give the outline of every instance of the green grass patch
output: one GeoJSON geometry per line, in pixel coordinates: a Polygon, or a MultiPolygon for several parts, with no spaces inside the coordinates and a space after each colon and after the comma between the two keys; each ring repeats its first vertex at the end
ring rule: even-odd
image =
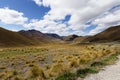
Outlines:
{"type": "Polygon", "coordinates": [[[91,67],[102,66],[106,65],[105,64],[101,62],[95,62],[91,64],[91,67]]]}
{"type": "Polygon", "coordinates": [[[106,64],[104,65],[109,65],[114,63],[118,58],[117,56],[120,55],[120,52],[115,53],[117,54],[113,54],[110,56],[101,61],[101,63],[106,64]]]}
{"type": "Polygon", "coordinates": [[[79,69],[77,72],[77,76],[83,78],[89,73],[94,74],[99,72],[95,69],[93,68],[87,68],[85,69],[79,69]]]}
{"type": "Polygon", "coordinates": [[[118,58],[117,56],[120,55],[120,52],[115,53],[117,54],[113,54],[107,57],[102,60],[97,62],[93,62],[91,65],[91,67],[103,67],[107,65],[113,64],[118,58]]]}
{"type": "Polygon", "coordinates": [[[72,73],[66,73],[56,78],[55,80],[75,80],[75,78],[76,74],[72,73]]]}
{"type": "Polygon", "coordinates": [[[80,69],[75,73],[66,73],[56,78],[55,80],[75,80],[77,76],[78,77],[84,78],[88,73],[90,73],[94,74],[99,72],[95,69],[93,68],[87,68],[85,69],[80,69]]]}

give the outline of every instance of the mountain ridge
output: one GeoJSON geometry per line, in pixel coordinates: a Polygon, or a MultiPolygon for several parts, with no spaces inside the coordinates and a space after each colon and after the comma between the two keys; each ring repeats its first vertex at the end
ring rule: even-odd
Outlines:
{"type": "Polygon", "coordinates": [[[31,45],[34,43],[32,41],[23,36],[16,32],[8,30],[5,29],[0,27],[0,45],[2,46],[6,46],[19,45],[31,45]]]}
{"type": "Polygon", "coordinates": [[[59,42],[59,40],[49,36],[45,34],[40,32],[41,31],[33,30],[25,30],[27,31],[23,30],[16,32],[5,29],[1,27],[0,28],[0,46],[4,47],[15,46],[31,46],[45,44],[54,43],[59,42]]]}
{"type": "Polygon", "coordinates": [[[116,41],[120,42],[120,25],[116,26],[113,26],[97,34],[93,36],[91,36],[83,40],[83,42],[112,42],[116,41]]]}
{"type": "Polygon", "coordinates": [[[114,26],[107,29],[95,35],[91,36],[83,36],[73,35],[65,36],[64,38],[56,34],[52,33],[53,34],[49,33],[43,33],[39,31],[35,30],[23,30],[16,32],[5,29],[1,27],[0,28],[0,46],[28,46],[33,45],[48,44],[58,43],[62,41],[64,42],[75,43],[95,43],[93,42],[99,43],[104,42],[102,43],[111,42],[120,42],[120,25],[116,26],[114,26]]]}

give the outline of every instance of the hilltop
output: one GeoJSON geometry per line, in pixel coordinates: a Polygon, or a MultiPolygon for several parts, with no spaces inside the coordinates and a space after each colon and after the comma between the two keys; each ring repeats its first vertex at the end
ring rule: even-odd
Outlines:
{"type": "Polygon", "coordinates": [[[120,25],[118,26],[114,26],[107,29],[102,32],[99,33],[93,36],[91,36],[83,40],[83,42],[120,42],[120,25]]]}

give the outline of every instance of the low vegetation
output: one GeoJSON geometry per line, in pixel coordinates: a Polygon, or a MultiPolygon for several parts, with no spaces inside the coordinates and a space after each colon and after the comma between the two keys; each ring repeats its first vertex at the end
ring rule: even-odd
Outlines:
{"type": "Polygon", "coordinates": [[[36,47],[10,48],[0,48],[0,80],[74,80],[78,77],[84,78],[87,74],[92,73],[96,73],[100,70],[101,70],[103,66],[113,64],[117,59],[117,57],[120,53],[118,53],[120,49],[120,45],[118,44],[90,44],[74,45],[62,44],[60,45],[56,44],[54,45],[44,45],[36,47]]]}
{"type": "Polygon", "coordinates": [[[120,55],[120,52],[116,52],[116,53],[111,55],[107,57],[102,60],[101,60],[98,62],[94,62],[89,66],[86,68],[82,69],[78,69],[75,73],[71,73],[69,72],[62,75],[56,78],[56,80],[75,80],[77,76],[78,77],[85,78],[87,74],[94,74],[99,72],[99,70],[100,70],[106,65],[110,65],[114,63],[118,58],[118,55],[120,55]]]}

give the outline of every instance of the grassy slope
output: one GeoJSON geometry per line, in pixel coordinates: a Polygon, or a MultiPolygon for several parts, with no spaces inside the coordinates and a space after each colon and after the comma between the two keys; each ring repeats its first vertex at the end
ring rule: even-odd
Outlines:
{"type": "Polygon", "coordinates": [[[20,45],[18,46],[25,45],[29,45],[34,44],[30,41],[32,40],[30,40],[16,32],[14,32],[1,28],[0,29],[0,46],[16,46],[20,45]]]}
{"type": "Polygon", "coordinates": [[[73,40],[73,44],[81,43],[82,41],[88,37],[89,36],[82,36],[78,37],[73,40]]]}
{"type": "Polygon", "coordinates": [[[23,36],[26,37],[31,40],[37,44],[48,43],[53,41],[50,39],[53,39],[49,37],[38,31],[34,30],[29,30],[27,31],[21,31],[17,33],[19,33],[23,36]]]}
{"type": "Polygon", "coordinates": [[[115,27],[111,27],[102,32],[95,35],[96,36],[89,37],[82,41],[84,41],[84,42],[88,41],[93,42],[107,42],[120,41],[120,35],[119,37],[120,33],[120,26],[113,26],[115,27]]]}
{"type": "Polygon", "coordinates": [[[0,47],[9,47],[14,46],[12,47],[21,46],[30,46],[31,44],[31,46],[35,45],[38,46],[36,45],[48,44],[52,44],[61,43],[61,40],[53,38],[50,37],[38,31],[30,32],[29,31],[27,32],[28,31],[23,32],[19,33],[21,32],[15,32],[8,30],[4,29],[0,27],[0,47]]]}

